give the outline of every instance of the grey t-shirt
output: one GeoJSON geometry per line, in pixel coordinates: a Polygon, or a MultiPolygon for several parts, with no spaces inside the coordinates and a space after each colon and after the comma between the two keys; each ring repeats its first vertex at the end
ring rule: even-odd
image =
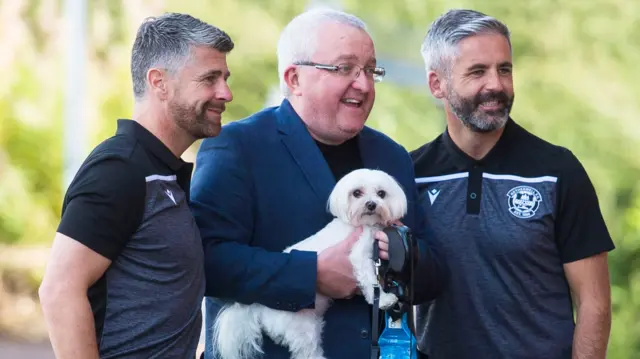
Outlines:
{"type": "Polygon", "coordinates": [[[175,157],[160,141],[136,122],[120,120],[116,135],[99,145],[89,156],[78,172],[65,197],[59,231],[113,261],[106,272],[88,291],[88,298],[93,311],[100,358],[194,358],[202,327],[201,305],[204,294],[203,252],[199,232],[188,205],[189,184],[192,166],[175,157]]]}

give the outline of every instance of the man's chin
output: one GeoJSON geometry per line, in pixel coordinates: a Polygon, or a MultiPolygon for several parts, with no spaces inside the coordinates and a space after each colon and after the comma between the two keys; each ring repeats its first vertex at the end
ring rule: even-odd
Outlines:
{"type": "Polygon", "coordinates": [[[209,128],[208,128],[206,132],[205,133],[206,137],[215,137],[219,135],[221,131],[221,126],[213,126],[209,128]]]}
{"type": "Polygon", "coordinates": [[[467,121],[463,121],[466,127],[467,127],[474,132],[479,133],[487,133],[495,131],[503,128],[506,124],[508,120],[508,115],[503,117],[494,118],[486,119],[481,120],[483,121],[473,120],[467,121]]]}
{"type": "Polygon", "coordinates": [[[211,124],[206,126],[199,126],[191,131],[190,132],[192,137],[193,137],[197,140],[209,138],[218,136],[221,131],[221,125],[216,125],[211,124]]]}
{"type": "Polygon", "coordinates": [[[364,126],[359,126],[361,127],[344,127],[340,128],[345,140],[348,140],[356,136],[362,131],[363,127],[364,126]]]}
{"type": "Polygon", "coordinates": [[[361,132],[365,125],[367,119],[366,116],[358,117],[344,117],[338,120],[338,125],[340,130],[344,133],[348,133],[354,135],[354,136],[361,132]]]}

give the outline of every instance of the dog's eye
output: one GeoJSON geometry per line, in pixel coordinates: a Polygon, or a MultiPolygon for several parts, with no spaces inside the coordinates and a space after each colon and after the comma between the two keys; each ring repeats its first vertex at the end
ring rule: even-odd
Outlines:
{"type": "Polygon", "coordinates": [[[377,193],[377,194],[380,198],[384,198],[386,196],[386,192],[382,190],[379,190],[377,193]]]}
{"type": "Polygon", "coordinates": [[[362,194],[361,190],[357,189],[358,190],[353,191],[353,193],[352,193],[355,198],[359,198],[362,194]]]}

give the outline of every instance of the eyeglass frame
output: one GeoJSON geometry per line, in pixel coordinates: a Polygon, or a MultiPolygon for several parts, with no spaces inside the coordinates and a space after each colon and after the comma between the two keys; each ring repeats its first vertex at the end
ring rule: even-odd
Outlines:
{"type": "Polygon", "coordinates": [[[318,69],[324,70],[344,76],[350,75],[347,73],[343,73],[339,72],[340,68],[344,68],[346,66],[350,66],[354,67],[358,69],[353,78],[355,81],[363,70],[365,70],[365,75],[366,77],[367,70],[378,71],[382,74],[376,74],[372,72],[372,78],[375,83],[382,82],[386,74],[386,70],[382,67],[374,66],[361,66],[354,64],[347,63],[343,63],[336,65],[321,64],[309,61],[302,61],[294,63],[294,65],[303,66],[309,66],[314,67],[318,69]]]}

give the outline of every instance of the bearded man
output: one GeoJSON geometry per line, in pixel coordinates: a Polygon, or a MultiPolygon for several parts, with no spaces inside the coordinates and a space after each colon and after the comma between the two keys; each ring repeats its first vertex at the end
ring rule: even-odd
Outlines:
{"type": "Polygon", "coordinates": [[[217,136],[221,129],[221,116],[232,95],[227,83],[229,75],[226,58],[235,45],[226,33],[189,15],[170,13],[146,21],[139,27],[132,51],[131,68],[135,101],[132,120],[119,120],[116,134],[98,145],[80,167],[64,198],[61,221],[53,242],[50,259],[39,292],[52,346],[57,358],[195,358],[202,325],[201,305],[205,287],[203,256],[200,234],[188,203],[192,164],[181,160],[182,153],[198,139],[217,136]]]}
{"type": "Polygon", "coordinates": [[[497,19],[473,10],[451,10],[434,21],[422,45],[430,93],[443,102],[448,127],[437,138],[412,152],[417,183],[425,215],[435,233],[432,239],[439,248],[450,273],[450,279],[441,295],[430,303],[417,306],[417,324],[418,348],[423,358],[436,359],[528,358],[565,359],[605,358],[611,323],[610,285],[606,253],[615,248],[602,216],[595,190],[579,160],[567,149],[553,145],[535,136],[516,123],[510,116],[514,98],[512,51],[509,29],[497,19]]]}

